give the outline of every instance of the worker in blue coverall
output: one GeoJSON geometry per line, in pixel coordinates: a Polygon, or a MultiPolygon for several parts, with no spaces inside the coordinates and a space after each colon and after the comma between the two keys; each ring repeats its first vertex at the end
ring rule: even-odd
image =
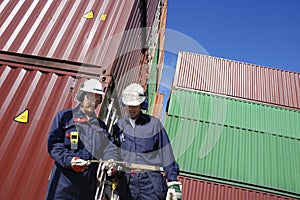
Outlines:
{"type": "Polygon", "coordinates": [[[119,181],[116,190],[121,200],[156,200],[175,199],[181,199],[181,184],[177,179],[179,172],[179,166],[175,161],[171,145],[165,129],[159,120],[154,117],[141,112],[142,109],[147,109],[147,101],[145,92],[142,86],[136,83],[132,83],[123,90],[122,95],[122,103],[126,105],[128,110],[128,115],[118,120],[114,127],[113,135],[115,139],[115,144],[120,147],[119,150],[122,161],[139,164],[164,167],[165,177],[158,171],[134,171],[134,170],[123,172],[124,176],[119,181]],[[165,176],[168,180],[168,184],[166,181],[165,176]]]}
{"type": "Polygon", "coordinates": [[[117,155],[116,146],[107,138],[109,137],[106,125],[96,116],[95,111],[96,107],[101,103],[103,92],[101,82],[95,79],[88,79],[82,84],[76,98],[80,102],[78,106],[72,109],[63,110],[57,113],[52,123],[49,134],[48,141],[48,151],[50,155],[55,161],[54,165],[51,172],[47,190],[46,199],[50,200],[90,200],[94,199],[97,186],[97,171],[99,164],[88,160],[100,160],[117,159],[117,155]]]}

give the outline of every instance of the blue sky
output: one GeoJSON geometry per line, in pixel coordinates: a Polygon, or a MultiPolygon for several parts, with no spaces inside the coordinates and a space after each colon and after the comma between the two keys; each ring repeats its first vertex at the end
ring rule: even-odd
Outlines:
{"type": "Polygon", "coordinates": [[[246,1],[236,0],[226,0],[222,1],[210,0],[195,0],[175,1],[169,0],[166,28],[164,72],[159,91],[164,93],[166,98],[168,98],[169,90],[175,72],[178,50],[184,50],[190,52],[210,55],[217,57],[249,63],[296,72],[300,72],[300,0],[250,0],[246,1]]]}
{"type": "Polygon", "coordinates": [[[300,72],[300,0],[251,0],[246,1],[234,0],[226,0],[222,1],[210,0],[195,0],[175,1],[169,0],[167,20],[167,29],[177,31],[191,38],[196,41],[206,50],[209,55],[249,63],[292,71],[300,72]]]}

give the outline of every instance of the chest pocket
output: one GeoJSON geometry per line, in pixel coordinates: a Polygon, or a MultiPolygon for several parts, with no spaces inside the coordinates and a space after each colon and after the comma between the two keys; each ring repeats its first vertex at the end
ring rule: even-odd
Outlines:
{"type": "Polygon", "coordinates": [[[139,144],[141,153],[143,153],[152,152],[157,150],[157,142],[155,138],[156,137],[151,137],[147,138],[142,138],[138,139],[137,144],[139,144]]]}
{"type": "Polygon", "coordinates": [[[153,127],[146,125],[142,125],[144,126],[137,126],[136,129],[136,143],[138,144],[140,151],[140,152],[145,153],[152,152],[158,150],[158,139],[157,134],[153,134],[156,132],[153,129],[153,127]]]}

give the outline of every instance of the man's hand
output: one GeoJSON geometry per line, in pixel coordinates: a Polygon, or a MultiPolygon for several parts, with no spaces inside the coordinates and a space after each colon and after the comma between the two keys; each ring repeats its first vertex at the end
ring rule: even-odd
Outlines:
{"type": "Polygon", "coordinates": [[[87,167],[89,163],[88,161],[81,159],[78,157],[73,157],[71,161],[71,165],[72,169],[76,172],[80,172],[85,170],[87,167]]]}
{"type": "Polygon", "coordinates": [[[117,170],[116,169],[116,164],[113,159],[111,159],[102,163],[102,168],[100,169],[105,170],[107,170],[107,174],[108,176],[112,176],[112,175],[116,174],[117,170]]]}
{"type": "Polygon", "coordinates": [[[168,190],[166,200],[181,200],[182,198],[182,184],[180,182],[176,181],[172,181],[167,183],[168,187],[168,190]]]}

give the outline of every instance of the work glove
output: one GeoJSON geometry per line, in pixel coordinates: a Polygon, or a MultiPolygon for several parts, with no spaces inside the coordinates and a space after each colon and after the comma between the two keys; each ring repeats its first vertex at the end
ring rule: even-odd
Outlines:
{"type": "Polygon", "coordinates": [[[107,174],[108,176],[112,176],[112,175],[116,174],[117,170],[116,169],[116,164],[113,159],[109,159],[108,161],[104,161],[102,164],[102,165],[101,169],[103,170],[107,170],[107,174]]]}
{"type": "Polygon", "coordinates": [[[167,195],[166,200],[181,200],[182,198],[182,184],[180,182],[176,181],[172,181],[167,183],[168,187],[167,195]]]}
{"type": "Polygon", "coordinates": [[[76,172],[80,172],[85,170],[90,163],[88,161],[81,159],[78,157],[73,157],[71,161],[71,168],[76,172]]]}

